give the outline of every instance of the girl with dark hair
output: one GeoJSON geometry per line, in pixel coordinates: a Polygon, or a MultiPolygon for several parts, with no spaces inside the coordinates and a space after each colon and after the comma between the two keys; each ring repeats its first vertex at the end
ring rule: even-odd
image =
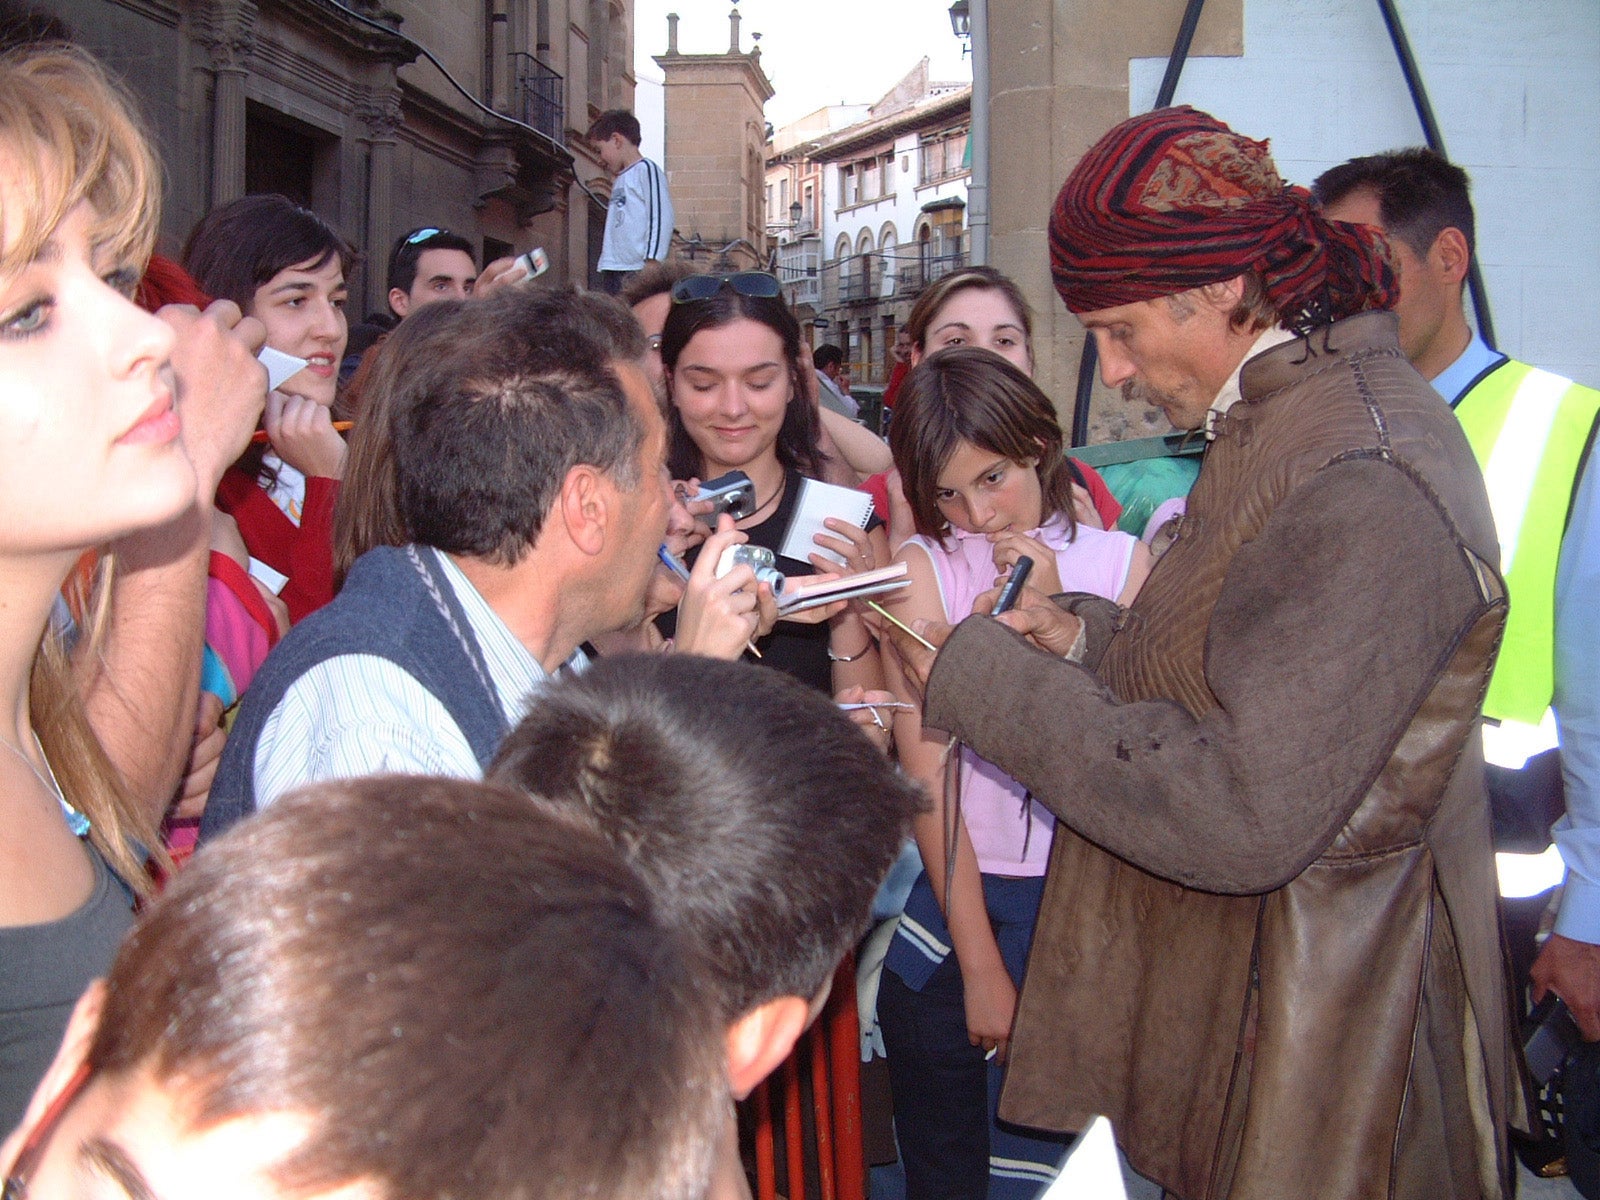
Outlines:
{"type": "MultiPolygon", "coordinates": [[[[1055,819],[1020,784],[964,747],[950,781],[946,738],[925,733],[918,712],[898,715],[896,737],[903,768],[935,798],[935,809],[915,819],[914,830],[924,864],[886,958],[879,995],[879,1016],[887,1050],[908,1196],[1033,1197],[1051,1177],[1063,1151],[1060,1143],[1021,1136],[994,1123],[1001,1071],[1043,884],[1055,819]]],[[[1074,519],[1072,479],[1053,405],[1021,369],[984,348],[962,347],[934,352],[907,376],[889,438],[917,531],[899,550],[913,582],[895,603],[898,617],[956,623],[1025,555],[1034,561],[1029,585],[1047,594],[1083,590],[1130,604],[1151,567],[1150,551],[1129,534],[1104,532],[1074,519]]]]}
{"type": "Polygon", "coordinates": [[[334,592],[331,547],[333,510],[345,464],[345,443],[332,424],[338,369],[347,340],[346,277],[355,256],[351,247],[316,214],[278,195],[252,195],[209,212],[191,234],[183,256],[184,265],[208,294],[233,301],[266,326],[268,347],[307,361],[306,366],[269,395],[264,421],[267,442],[253,445],[221,481],[217,505],[236,519],[252,559],[278,577],[291,620],[296,622],[330,600],[334,592]]]}
{"type": "MultiPolygon", "coordinates": [[[[1032,379],[1035,367],[1032,344],[1033,323],[1030,307],[1015,280],[990,266],[970,266],[952,272],[931,283],[919,296],[903,327],[911,342],[910,361],[912,368],[937,350],[960,346],[980,347],[1002,357],[1032,379]]],[[[1066,464],[1079,490],[1073,503],[1077,519],[1104,529],[1115,528],[1123,508],[1094,469],[1074,460],[1066,464]]],[[[892,476],[873,477],[864,485],[891,514],[891,544],[898,548],[901,539],[909,535],[892,476]]]]}
{"type": "MultiPolygon", "coordinates": [[[[694,276],[677,283],[663,332],[661,350],[671,402],[669,414],[669,466],[674,479],[707,479],[736,469],[747,473],[755,487],[755,510],[737,524],[753,544],[778,552],[797,504],[801,478],[820,479],[825,460],[818,446],[818,416],[802,387],[802,372],[812,369],[801,356],[799,328],[774,277],[755,271],[723,276],[694,276]]],[[[859,614],[849,608],[821,624],[783,622],[756,643],[765,661],[828,693],[847,687],[881,688],[882,671],[876,641],[859,614]]],[[[851,574],[888,562],[888,544],[876,526],[869,532],[830,518],[831,536],[818,534],[817,543],[843,557],[851,574]]],[[[836,562],[813,553],[807,562],[779,556],[776,567],[786,576],[841,570],[836,562]]]]}

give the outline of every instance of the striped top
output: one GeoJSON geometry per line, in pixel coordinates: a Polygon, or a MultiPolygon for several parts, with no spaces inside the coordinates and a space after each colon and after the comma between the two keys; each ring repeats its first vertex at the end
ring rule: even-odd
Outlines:
{"type": "MultiPolygon", "coordinates": [[[[294,681],[267,720],[257,743],[255,760],[256,804],[262,808],[293,788],[326,779],[359,777],[379,773],[423,774],[478,780],[483,775],[470,744],[441,701],[395,663],[378,655],[350,654],[327,659],[294,681]]],[[[549,676],[446,554],[433,556],[461,605],[484,657],[491,683],[510,727],[518,725],[530,696],[549,676]]],[[[574,667],[587,664],[580,651],[574,655],[574,667]]]]}

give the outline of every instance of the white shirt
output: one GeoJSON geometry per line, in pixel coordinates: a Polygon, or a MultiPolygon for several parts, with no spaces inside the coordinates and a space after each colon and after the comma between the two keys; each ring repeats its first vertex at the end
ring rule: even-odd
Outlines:
{"type": "Polygon", "coordinates": [[[597,264],[599,270],[635,271],[642,268],[647,260],[667,260],[675,220],[663,170],[651,160],[641,158],[619,174],[614,182],[607,217],[602,249],[597,264]]]}
{"type": "MultiPolygon", "coordinates": [[[[375,655],[353,654],[333,657],[312,668],[290,686],[265,723],[254,755],[256,803],[263,808],[291,789],[322,780],[359,777],[379,773],[426,774],[478,780],[483,775],[469,743],[442,703],[411,675],[391,661],[375,655]]],[[[549,676],[446,554],[429,552],[461,604],[486,662],[489,678],[508,724],[514,727],[523,717],[532,694],[549,676]]],[[[578,670],[588,665],[581,650],[567,664],[578,670]]]]}
{"type": "Polygon", "coordinates": [[[1293,340],[1297,335],[1291,331],[1278,327],[1271,327],[1262,331],[1221,388],[1206,415],[1204,428],[1207,441],[1214,439],[1216,421],[1228,411],[1231,406],[1242,398],[1240,380],[1243,366],[1253,358],[1281,344],[1293,340]]]}

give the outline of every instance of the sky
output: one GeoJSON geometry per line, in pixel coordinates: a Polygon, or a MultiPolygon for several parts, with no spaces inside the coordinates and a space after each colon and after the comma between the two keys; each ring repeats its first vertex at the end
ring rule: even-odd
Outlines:
{"type": "MultiPolygon", "coordinates": [[[[933,80],[971,81],[970,63],[952,32],[948,12],[950,0],[740,0],[736,5],[729,0],[635,0],[635,73],[641,85],[661,82],[661,73],[651,57],[666,51],[666,13],[679,13],[679,51],[686,54],[726,52],[729,38],[728,13],[737,6],[741,17],[742,49],[752,49],[751,33],[759,32],[763,67],[777,92],[766,106],[766,119],[777,127],[831,103],[873,103],[927,55],[933,80]]],[[[640,112],[642,123],[650,104],[641,95],[640,112]]]]}

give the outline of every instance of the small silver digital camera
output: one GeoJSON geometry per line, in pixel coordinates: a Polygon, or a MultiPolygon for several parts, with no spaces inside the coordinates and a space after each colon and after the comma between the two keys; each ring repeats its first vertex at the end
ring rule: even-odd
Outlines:
{"type": "Polygon", "coordinates": [[[768,548],[746,544],[729,546],[719,559],[715,574],[719,579],[740,564],[750,565],[758,582],[768,582],[775,596],[781,594],[786,577],[776,568],[774,552],[768,548]]]}
{"type": "Polygon", "coordinates": [[[712,509],[700,517],[714,529],[717,516],[725,511],[737,521],[753,514],[755,508],[755,491],[753,483],[743,471],[732,471],[702,484],[698,492],[687,499],[688,503],[712,502],[712,509]]]}

